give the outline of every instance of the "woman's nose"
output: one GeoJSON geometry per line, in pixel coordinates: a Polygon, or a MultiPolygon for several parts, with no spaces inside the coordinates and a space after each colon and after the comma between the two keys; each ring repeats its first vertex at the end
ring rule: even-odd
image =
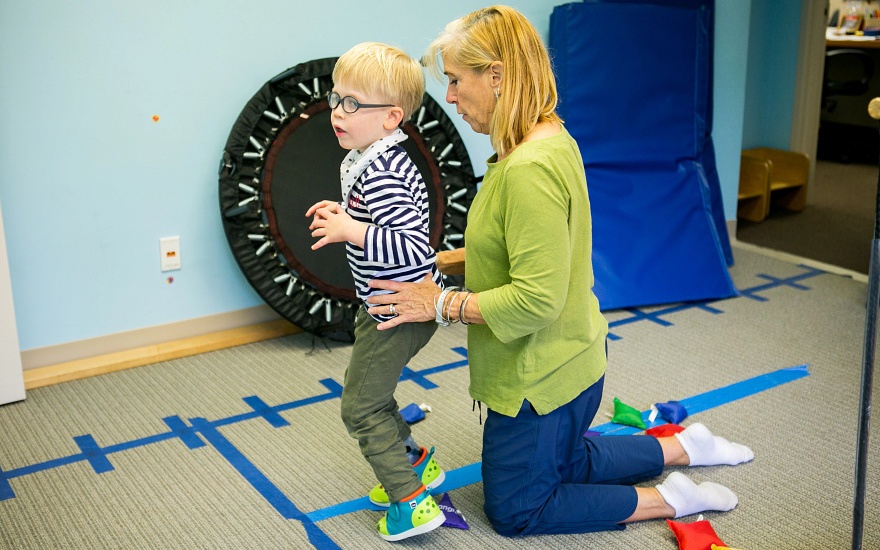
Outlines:
{"type": "Polygon", "coordinates": [[[446,95],[445,99],[447,103],[452,104],[456,103],[456,97],[454,93],[451,85],[449,86],[448,86],[446,95]]]}

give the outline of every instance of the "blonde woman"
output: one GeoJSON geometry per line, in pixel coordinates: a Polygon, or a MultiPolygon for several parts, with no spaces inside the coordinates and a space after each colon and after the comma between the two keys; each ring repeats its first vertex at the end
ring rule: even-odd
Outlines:
{"type": "Polygon", "coordinates": [[[555,113],[557,98],[550,60],[537,32],[522,14],[505,6],[481,9],[449,24],[430,47],[422,63],[448,79],[447,100],[476,132],[488,135],[495,151],[468,215],[465,256],[465,280],[469,290],[442,290],[428,279],[416,284],[371,280],[370,286],[395,292],[367,299],[372,314],[387,314],[392,303],[397,316],[377,326],[380,330],[433,318],[442,325],[458,321],[468,324],[470,396],[488,407],[483,436],[482,470],[486,515],[498,533],[507,536],[623,529],[627,522],[652,518],[677,517],[708,510],[730,511],[738,499],[728,488],[710,482],[697,485],[678,471],[654,488],[633,488],[630,484],[659,475],[665,465],[737,464],[754,458],[750,449],[715,436],[700,423],[673,437],[627,436],[582,438],[599,408],[604,383],[607,325],[592,289],[590,205],[582,159],[576,143],[555,113]]]}

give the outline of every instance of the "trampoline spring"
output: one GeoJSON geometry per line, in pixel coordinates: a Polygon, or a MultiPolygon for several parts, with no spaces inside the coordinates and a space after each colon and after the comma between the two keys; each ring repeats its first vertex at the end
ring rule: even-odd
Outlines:
{"type": "Polygon", "coordinates": [[[465,214],[467,214],[468,210],[467,208],[457,203],[452,203],[454,202],[449,201],[447,205],[454,209],[455,209],[465,214]]]}
{"type": "Polygon", "coordinates": [[[276,121],[281,121],[281,117],[270,111],[264,111],[263,114],[265,116],[276,121]]]}
{"type": "Polygon", "coordinates": [[[252,241],[258,241],[262,242],[267,240],[269,236],[258,234],[248,234],[248,239],[252,241]]]}
{"type": "Polygon", "coordinates": [[[320,99],[321,95],[320,90],[320,84],[319,79],[318,77],[314,77],[313,82],[313,86],[314,92],[313,97],[316,99],[320,99]]]}
{"type": "Polygon", "coordinates": [[[263,153],[249,152],[245,152],[243,155],[244,158],[262,159],[263,157],[263,153]]]}
{"type": "Polygon", "coordinates": [[[318,311],[323,305],[326,299],[322,298],[316,302],[310,309],[309,312],[311,315],[315,315],[318,311]]]}
{"type": "Polygon", "coordinates": [[[327,323],[330,323],[332,320],[332,310],[331,303],[329,300],[326,302],[325,309],[325,318],[327,323]]]}
{"type": "Polygon", "coordinates": [[[454,200],[459,198],[467,193],[467,188],[462,188],[449,196],[449,199],[454,200]]]}
{"type": "Polygon", "coordinates": [[[239,206],[244,206],[251,202],[256,200],[257,196],[255,195],[250,197],[239,202],[239,206]]]}
{"type": "Polygon", "coordinates": [[[265,149],[261,143],[252,136],[251,137],[250,135],[249,140],[256,148],[261,154],[265,151],[265,149]]]}
{"type": "Polygon", "coordinates": [[[448,160],[450,161],[445,161],[440,164],[445,164],[454,167],[460,167],[462,162],[454,160],[448,160]]]}
{"type": "Polygon", "coordinates": [[[444,246],[447,250],[455,250],[456,248],[455,246],[445,241],[444,246]]]}
{"type": "Polygon", "coordinates": [[[422,126],[419,126],[419,129],[422,133],[426,130],[428,130],[437,126],[441,123],[440,122],[436,120],[434,120],[427,123],[422,126]]]}
{"type": "Polygon", "coordinates": [[[450,234],[446,235],[446,241],[460,241],[464,238],[463,234],[457,233],[459,234],[450,234]]]}
{"type": "Polygon", "coordinates": [[[224,214],[225,217],[233,217],[250,211],[248,204],[243,206],[239,206],[235,208],[225,211],[224,214]]]}
{"type": "Polygon", "coordinates": [[[272,242],[267,240],[267,241],[262,244],[257,250],[256,252],[256,256],[261,256],[267,250],[272,246],[272,242]]]}
{"type": "Polygon", "coordinates": [[[275,102],[279,110],[279,112],[281,116],[281,118],[287,118],[288,114],[284,106],[283,105],[279,96],[275,96],[275,102]]]}
{"type": "Polygon", "coordinates": [[[286,273],[274,278],[274,281],[279,284],[291,278],[291,277],[290,273],[286,273]]]}
{"type": "Polygon", "coordinates": [[[419,110],[415,124],[418,127],[420,127],[424,117],[425,112],[425,108],[423,105],[419,110]]]}
{"type": "Polygon", "coordinates": [[[441,160],[445,158],[453,148],[453,143],[449,143],[440,154],[438,157],[438,160],[441,160]]]}
{"type": "Polygon", "coordinates": [[[295,281],[292,277],[288,284],[285,294],[289,297],[291,296],[293,291],[295,287],[295,281]]]}
{"type": "Polygon", "coordinates": [[[257,194],[257,191],[253,188],[243,183],[239,183],[238,186],[243,191],[251,193],[255,195],[257,194]]]}
{"type": "Polygon", "coordinates": [[[301,81],[299,84],[298,82],[298,87],[309,96],[313,95],[312,94],[312,91],[307,88],[301,81]]]}

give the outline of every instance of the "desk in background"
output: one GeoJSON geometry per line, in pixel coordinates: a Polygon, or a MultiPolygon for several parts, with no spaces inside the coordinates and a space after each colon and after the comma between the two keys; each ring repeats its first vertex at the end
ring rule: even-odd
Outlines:
{"type": "Polygon", "coordinates": [[[844,82],[861,80],[866,76],[859,55],[827,56],[824,71],[823,98],[817,155],[821,158],[838,161],[861,161],[875,158],[878,150],[878,135],[876,122],[868,116],[867,106],[871,99],[880,95],[880,41],[875,38],[838,35],[829,31],[826,35],[826,52],[843,49],[859,51],[873,61],[872,77],[867,83],[866,90],[856,91],[856,95],[828,95],[828,81],[844,82]]]}
{"type": "Polygon", "coordinates": [[[833,39],[826,37],[826,48],[840,48],[863,49],[880,49],[880,40],[875,38],[859,40],[836,37],[833,39]]]}

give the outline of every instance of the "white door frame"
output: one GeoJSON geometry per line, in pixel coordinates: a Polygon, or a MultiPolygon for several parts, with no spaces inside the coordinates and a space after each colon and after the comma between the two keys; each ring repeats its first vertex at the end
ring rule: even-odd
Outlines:
{"type": "Polygon", "coordinates": [[[5,237],[2,218],[2,211],[0,211],[0,405],[25,399],[25,391],[20,351],[15,318],[11,283],[5,237]]]}
{"type": "Polygon", "coordinates": [[[821,107],[821,100],[825,55],[825,30],[828,18],[828,0],[802,0],[795,88],[793,106],[790,150],[807,154],[810,159],[810,172],[808,184],[808,201],[812,193],[816,158],[821,107]]]}

